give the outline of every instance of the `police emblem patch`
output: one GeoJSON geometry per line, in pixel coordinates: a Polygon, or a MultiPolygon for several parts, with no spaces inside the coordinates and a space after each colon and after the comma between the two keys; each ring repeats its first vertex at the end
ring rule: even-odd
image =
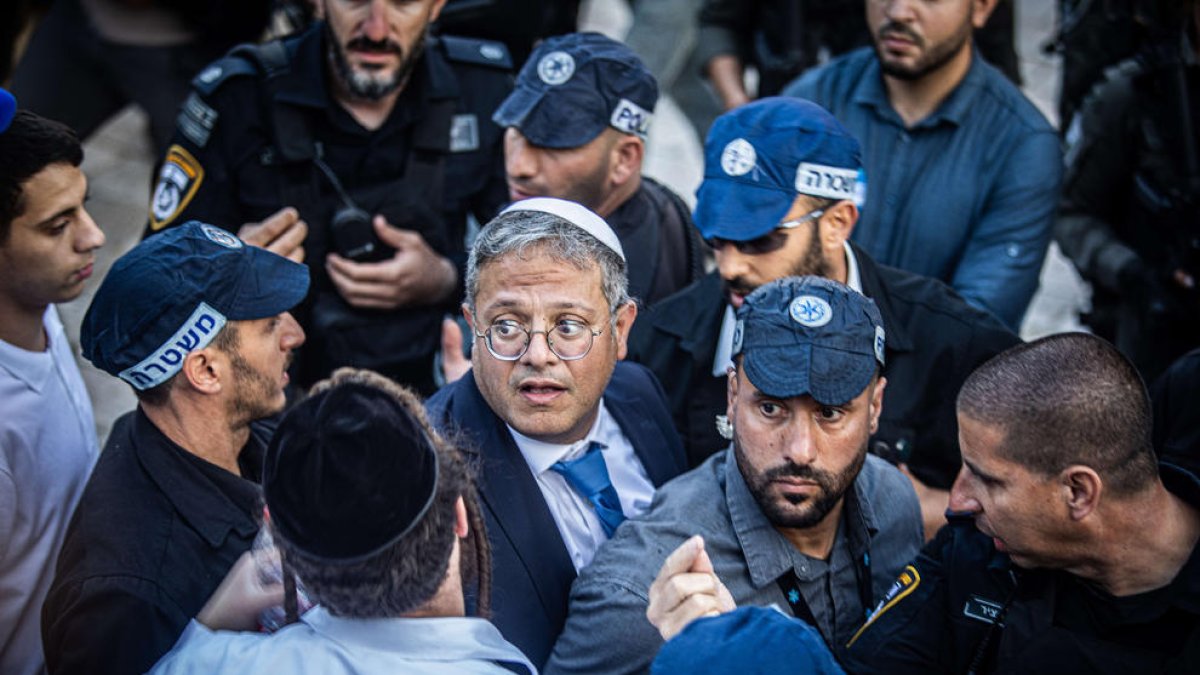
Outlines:
{"type": "Polygon", "coordinates": [[[230,249],[237,249],[242,248],[243,244],[241,240],[229,232],[208,224],[202,224],[201,229],[207,238],[215,243],[230,249]]]}
{"type": "Polygon", "coordinates": [[[832,318],[832,309],[828,302],[820,297],[809,295],[795,297],[789,306],[789,314],[794,321],[806,327],[815,328],[828,324],[832,318]]]}
{"type": "Polygon", "coordinates": [[[753,146],[743,138],[738,138],[729,142],[723,150],[720,160],[722,169],[728,176],[741,176],[752,170],[756,165],[756,152],[753,146]]]}
{"type": "Polygon", "coordinates": [[[467,113],[452,116],[450,134],[450,151],[454,153],[467,152],[478,150],[480,146],[478,120],[476,115],[467,113]]]}
{"type": "Polygon", "coordinates": [[[884,597],[870,613],[868,619],[858,630],[845,646],[850,647],[872,624],[875,620],[917,589],[921,580],[918,570],[912,565],[908,565],[901,572],[896,580],[891,586],[884,597]]]}
{"type": "Polygon", "coordinates": [[[151,231],[158,231],[174,221],[187,206],[195,195],[204,177],[204,170],[197,160],[185,149],[178,145],[172,145],[169,149],[161,169],[151,204],[151,231]]]}
{"type": "Polygon", "coordinates": [[[575,71],[575,59],[565,51],[554,51],[542,57],[537,66],[537,71],[540,79],[545,83],[552,86],[560,85],[568,81],[575,71]]]}

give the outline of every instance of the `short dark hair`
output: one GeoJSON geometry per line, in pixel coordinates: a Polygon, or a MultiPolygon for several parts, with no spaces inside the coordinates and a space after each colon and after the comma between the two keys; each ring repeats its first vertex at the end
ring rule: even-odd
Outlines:
{"type": "Polygon", "coordinates": [[[484,523],[468,465],[454,443],[434,430],[427,420],[419,397],[409,389],[373,372],[344,368],[312,387],[311,395],[346,384],[358,384],[375,387],[392,395],[418,422],[432,441],[438,453],[439,475],[436,496],[427,513],[411,531],[383,551],[360,562],[341,564],[312,557],[288,542],[285,536],[276,529],[273,534],[286,560],[314,599],[335,615],[354,618],[396,617],[418,608],[433,598],[446,576],[459,571],[447,570],[453,546],[457,498],[462,497],[466,505],[471,533],[460,550],[464,592],[471,579],[476,581],[477,615],[486,616],[489,610],[491,561],[484,523]]]}
{"type": "Polygon", "coordinates": [[[1089,466],[1100,474],[1106,487],[1118,494],[1131,494],[1149,485],[1158,475],[1152,444],[1150,403],[1146,388],[1135,367],[1108,342],[1087,333],[1062,333],[1013,347],[984,363],[968,377],[958,395],[957,408],[961,415],[1003,431],[1005,458],[1044,476],[1053,476],[1074,463],[1089,466]]]}
{"type": "Polygon", "coordinates": [[[83,158],[82,146],[74,131],[62,123],[42,117],[30,111],[22,109],[17,110],[8,129],[0,134],[0,246],[7,242],[12,222],[23,213],[26,205],[23,196],[24,183],[48,166],[61,163],[79,167],[83,158]]]}

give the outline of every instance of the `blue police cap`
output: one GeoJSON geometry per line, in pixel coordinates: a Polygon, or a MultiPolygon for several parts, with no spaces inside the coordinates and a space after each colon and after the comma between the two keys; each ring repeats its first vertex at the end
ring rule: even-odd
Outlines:
{"type": "Polygon", "coordinates": [[[749,295],[737,312],[732,355],[743,354],[741,366],[750,382],[766,395],[779,398],[791,398],[807,394],[822,404],[833,405],[851,401],[866,389],[877,367],[884,366],[885,333],[880,313],[872,300],[842,284],[817,276],[783,278],[761,286],[749,295]]]}
{"type": "Polygon", "coordinates": [[[493,121],[503,127],[515,127],[534,145],[549,148],[574,148],[589,143],[609,125],[623,132],[645,137],[658,96],[657,83],[640,58],[626,46],[598,33],[586,32],[548,38],[537,47],[519,73],[514,90],[493,114],[493,121]]]}
{"type": "Polygon", "coordinates": [[[651,675],[674,675],[678,673],[707,673],[713,675],[774,675],[778,673],[803,673],[813,675],[845,675],[815,628],[771,608],[747,606],[722,615],[695,620],[661,648],[651,667],[651,675]]]}
{"type": "Polygon", "coordinates": [[[7,130],[11,123],[16,111],[16,102],[14,97],[7,89],[0,88],[0,134],[7,130]]]}
{"type": "Polygon", "coordinates": [[[694,220],[703,237],[740,241],[752,240],[770,233],[789,210],[798,194],[841,200],[850,199],[860,206],[865,199],[865,183],[859,143],[832,115],[816,104],[797,98],[773,97],[759,100],[724,114],[713,123],[705,143],[705,177],[698,191],[694,220]]]}
{"type": "Polygon", "coordinates": [[[306,295],[310,281],[307,267],[261,248],[247,245],[233,234],[211,225],[193,221],[146,239],[116,261],[97,290],[81,325],[82,355],[100,369],[123,379],[141,391],[163,383],[181,369],[183,357],[191,351],[207,346],[228,321],[252,320],[274,316],[297,305],[306,295]]]}

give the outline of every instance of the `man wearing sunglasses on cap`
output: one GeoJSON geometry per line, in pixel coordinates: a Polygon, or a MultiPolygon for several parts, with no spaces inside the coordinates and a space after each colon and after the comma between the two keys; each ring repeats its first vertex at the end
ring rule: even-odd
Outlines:
{"type": "Polygon", "coordinates": [[[841,282],[875,300],[888,334],[885,375],[889,381],[878,429],[871,437],[870,450],[907,470],[921,499],[927,538],[943,523],[948,491],[960,466],[954,399],[962,382],[977,365],[1020,340],[991,315],[967,305],[951,288],[938,281],[878,264],[849,240],[867,189],[858,141],[822,107],[799,99],[767,98],[730,112],[717,119],[705,143],[705,178],[699,190],[694,222],[715,253],[718,270],[651,308],[632,330],[629,359],[647,364],[664,385],[677,427],[683,436],[691,467],[725,447],[725,386],[735,322],[734,312],[753,289],[784,276],[817,275],[841,282]]]}

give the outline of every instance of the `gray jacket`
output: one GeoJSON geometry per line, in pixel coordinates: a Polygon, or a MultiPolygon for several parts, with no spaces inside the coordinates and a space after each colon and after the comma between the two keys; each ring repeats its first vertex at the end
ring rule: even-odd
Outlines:
{"type": "Polygon", "coordinates": [[[791,569],[824,637],[837,651],[863,622],[866,610],[861,599],[852,549],[861,541],[870,558],[870,575],[874,598],[881,598],[903,566],[914,559],[923,541],[919,504],[909,481],[892,466],[870,454],[847,497],[837,538],[827,562],[801,555],[767,520],[744,481],[729,449],[660,488],[647,514],[624,523],[572,585],[568,620],[544,672],[621,674],[647,671],[663,642],[658,632],[646,619],[649,588],[666,557],[688,537],[701,533],[715,570],[739,605],[790,607],[776,581],[791,569]]]}

